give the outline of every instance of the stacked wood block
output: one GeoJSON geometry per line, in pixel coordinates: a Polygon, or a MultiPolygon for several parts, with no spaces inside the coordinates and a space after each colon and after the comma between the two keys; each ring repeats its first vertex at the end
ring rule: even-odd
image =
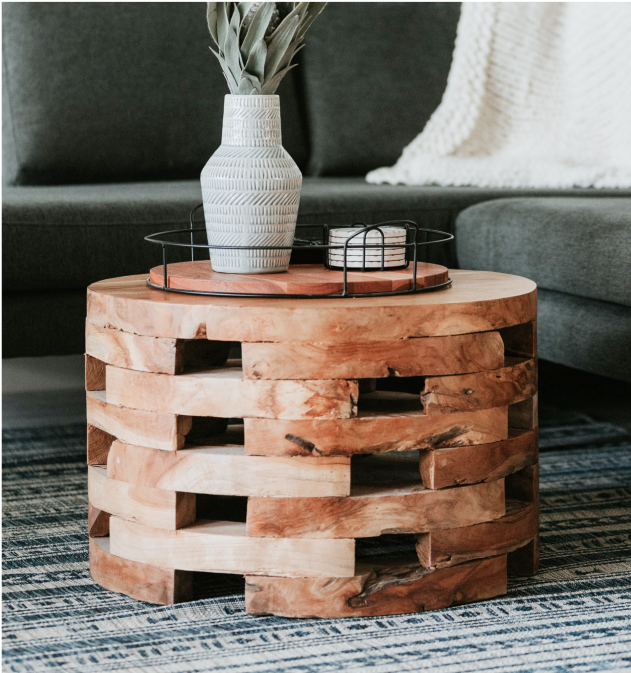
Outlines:
{"type": "Polygon", "coordinates": [[[146,287],[144,275],[104,281],[89,287],[86,341],[90,563],[93,578],[104,587],[150,602],[167,604],[191,599],[193,572],[236,573],[246,577],[247,612],[302,617],[368,616],[415,612],[486,599],[505,593],[507,573],[534,575],[538,561],[538,480],[536,328],[536,289],[529,280],[499,274],[455,271],[453,288],[429,294],[345,300],[233,299],[168,294],[146,287]],[[402,539],[410,543],[406,554],[388,553],[387,540],[402,539]],[[229,348],[241,343],[241,360],[228,360],[229,348]],[[367,538],[379,553],[362,556],[367,538]]]}

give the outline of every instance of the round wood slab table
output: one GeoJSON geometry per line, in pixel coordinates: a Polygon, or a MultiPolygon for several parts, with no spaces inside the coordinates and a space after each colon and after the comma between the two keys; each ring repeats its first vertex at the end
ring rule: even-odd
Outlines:
{"type": "Polygon", "coordinates": [[[89,498],[90,570],[100,585],[150,603],[169,604],[196,598],[199,573],[231,573],[245,576],[246,611],[250,613],[300,617],[354,617],[411,613],[486,599],[506,593],[507,574],[535,575],[538,565],[538,441],[537,430],[536,285],[527,279],[497,273],[449,270],[452,286],[424,293],[381,297],[311,299],[201,296],[169,293],[147,286],[147,274],[100,281],[89,287],[86,332],[87,449],[89,498]]]}

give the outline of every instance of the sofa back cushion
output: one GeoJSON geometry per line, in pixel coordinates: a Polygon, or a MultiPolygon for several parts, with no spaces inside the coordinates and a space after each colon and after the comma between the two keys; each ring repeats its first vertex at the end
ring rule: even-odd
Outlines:
{"type": "Polygon", "coordinates": [[[410,2],[398,3],[335,3],[329,4],[308,32],[299,70],[308,112],[311,146],[308,172],[313,175],[359,175],[380,166],[394,164],[403,148],[419,133],[441,100],[450,67],[460,9],[459,3],[410,2]]]}
{"type": "MultiPolygon", "coordinates": [[[[219,65],[210,51],[211,39],[205,23],[206,3],[40,3],[3,3],[3,87],[7,100],[3,100],[4,184],[49,184],[157,179],[181,179],[198,177],[202,167],[220,143],[224,93],[229,92],[219,65]]],[[[300,166],[306,162],[306,147],[293,78],[287,78],[279,90],[282,102],[283,144],[300,166]]]]}

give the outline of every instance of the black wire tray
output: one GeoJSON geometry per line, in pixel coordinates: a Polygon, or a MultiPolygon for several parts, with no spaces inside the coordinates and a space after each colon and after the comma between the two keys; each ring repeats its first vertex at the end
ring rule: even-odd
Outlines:
{"type": "Polygon", "coordinates": [[[393,220],[370,225],[357,221],[350,226],[358,229],[356,233],[349,236],[343,245],[328,243],[331,230],[349,225],[340,225],[334,228],[327,225],[297,225],[296,230],[314,230],[321,229],[321,236],[306,238],[295,237],[293,246],[226,246],[194,243],[195,233],[207,231],[205,227],[195,227],[195,214],[204,204],[199,204],[190,211],[189,228],[158,232],[144,237],[144,241],[162,246],[163,285],[155,284],[148,278],[147,285],[156,289],[173,293],[212,296],[278,298],[353,298],[412,294],[437,290],[447,287],[452,283],[451,279],[439,284],[427,287],[417,285],[417,266],[420,248],[425,250],[428,246],[445,244],[455,239],[453,234],[439,230],[422,228],[415,222],[410,220],[393,220]],[[166,251],[170,248],[188,248],[191,252],[191,261],[195,261],[195,251],[199,249],[210,251],[214,249],[239,250],[321,250],[324,268],[343,273],[343,291],[336,294],[290,294],[212,292],[168,287],[168,256],[166,251]],[[412,283],[410,288],[383,292],[352,293],[348,291],[348,273],[386,271],[408,268],[412,264],[412,283]],[[385,236],[381,228],[386,226],[403,226],[406,230],[406,243],[385,244],[385,236]],[[406,262],[399,266],[385,266],[385,253],[388,248],[406,248],[406,262]],[[382,243],[367,244],[368,237],[364,236],[362,245],[349,245],[350,241],[363,233],[374,230],[381,234],[382,243]],[[376,249],[381,251],[381,266],[366,266],[366,250],[376,249]],[[353,253],[363,249],[363,265],[349,267],[347,258],[349,247],[353,253]],[[344,262],[342,266],[334,266],[329,263],[329,250],[343,250],[344,262]],[[191,241],[186,243],[164,239],[168,236],[184,236],[189,236],[191,241]],[[435,235],[442,237],[435,240],[427,240],[435,235]],[[423,236],[425,240],[418,239],[423,236]]]}

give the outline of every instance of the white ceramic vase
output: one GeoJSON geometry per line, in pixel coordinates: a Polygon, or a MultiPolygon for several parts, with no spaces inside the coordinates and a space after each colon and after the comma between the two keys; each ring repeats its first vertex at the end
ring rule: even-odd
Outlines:
{"type": "MultiPolygon", "coordinates": [[[[297,165],[282,146],[280,104],[278,95],[225,95],[222,144],[209,160],[201,173],[201,181],[205,219],[209,245],[236,246],[289,246],[293,244],[302,180],[302,175],[297,165]]],[[[291,250],[274,249],[266,250],[227,250],[211,249],[210,254],[213,270],[225,273],[273,273],[287,271],[291,250]]]]}

